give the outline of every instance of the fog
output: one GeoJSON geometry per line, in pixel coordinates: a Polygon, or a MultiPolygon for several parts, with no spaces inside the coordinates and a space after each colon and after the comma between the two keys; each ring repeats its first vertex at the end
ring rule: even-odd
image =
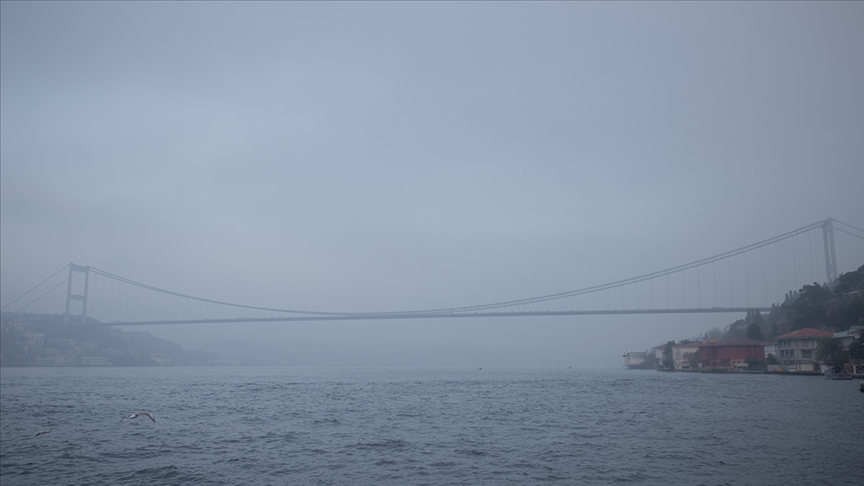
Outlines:
{"type": "MultiPolygon", "coordinates": [[[[127,278],[190,295],[250,305],[324,311],[388,311],[473,305],[561,292],[628,278],[709,257],[831,217],[861,228],[864,218],[864,3],[275,3],[107,3],[2,2],[0,44],[0,300],[5,305],[68,262],[91,265],[127,278]]],[[[434,355],[479,356],[476,364],[620,367],[622,351],[694,336],[744,316],[732,314],[616,316],[155,326],[142,329],[195,350],[238,341],[279,352],[365,353],[369,356],[411,350],[394,364],[435,364],[434,355]]],[[[864,264],[864,247],[859,240],[837,250],[841,273],[864,264]]]]}

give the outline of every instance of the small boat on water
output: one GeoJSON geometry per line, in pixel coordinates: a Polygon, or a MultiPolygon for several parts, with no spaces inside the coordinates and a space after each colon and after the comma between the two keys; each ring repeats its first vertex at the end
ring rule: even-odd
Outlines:
{"type": "Polygon", "coordinates": [[[859,389],[863,394],[864,392],[864,381],[861,381],[859,384],[860,388],[859,389]]]}
{"type": "Polygon", "coordinates": [[[840,367],[834,367],[829,370],[825,372],[826,379],[837,380],[852,380],[853,376],[847,371],[840,367]]]}

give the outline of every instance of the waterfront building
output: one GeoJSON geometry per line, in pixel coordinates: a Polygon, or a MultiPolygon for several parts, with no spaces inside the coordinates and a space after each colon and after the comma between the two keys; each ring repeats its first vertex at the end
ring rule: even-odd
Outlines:
{"type": "Polygon", "coordinates": [[[774,355],[775,359],[778,355],[777,346],[777,341],[763,341],[764,348],[764,352],[766,359],[770,355],[774,355]]]}
{"type": "Polygon", "coordinates": [[[167,365],[171,365],[171,358],[166,356],[162,354],[151,353],[149,356],[150,360],[161,366],[167,365]]]}
{"type": "Polygon", "coordinates": [[[748,367],[747,359],[765,359],[765,348],[763,342],[750,339],[742,338],[738,338],[720,342],[704,342],[698,345],[700,366],[702,369],[717,370],[743,369],[748,367]]]}
{"type": "Polygon", "coordinates": [[[664,360],[664,356],[667,346],[671,346],[673,366],[675,370],[689,370],[693,369],[690,362],[691,357],[698,351],[700,345],[697,341],[681,344],[662,344],[653,348],[654,354],[658,364],[662,367],[664,360]]]}
{"type": "Polygon", "coordinates": [[[81,358],[81,364],[85,366],[109,366],[110,362],[107,358],[103,357],[86,356],[81,358]]]}
{"type": "Polygon", "coordinates": [[[777,337],[778,360],[790,371],[819,371],[819,366],[816,354],[816,350],[819,340],[825,338],[832,338],[835,334],[830,331],[811,328],[804,328],[777,337]]]}
{"type": "Polygon", "coordinates": [[[839,339],[843,348],[848,349],[849,345],[854,341],[860,338],[861,334],[864,332],[864,327],[860,326],[854,326],[846,331],[836,332],[832,335],[835,339],[839,339]]]}
{"type": "Polygon", "coordinates": [[[640,367],[644,365],[648,355],[644,352],[632,352],[628,351],[623,355],[624,359],[624,367],[627,369],[640,367]]]}
{"type": "Polygon", "coordinates": [[[676,345],[672,347],[673,355],[673,362],[676,370],[693,370],[690,359],[699,349],[701,343],[695,342],[691,342],[684,344],[676,345]]]}

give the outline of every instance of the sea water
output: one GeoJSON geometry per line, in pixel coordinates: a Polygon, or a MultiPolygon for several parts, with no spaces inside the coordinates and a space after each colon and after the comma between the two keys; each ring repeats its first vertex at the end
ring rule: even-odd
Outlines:
{"type": "Polygon", "coordinates": [[[689,485],[864,485],[864,397],[855,381],[831,381],[816,377],[611,370],[424,369],[154,368],[3,368],[0,377],[0,477],[3,486],[39,484],[187,484],[220,485],[265,484],[340,485],[672,484],[689,485]],[[138,411],[151,411],[158,422],[142,417],[117,423],[124,415],[138,411]],[[52,432],[35,437],[36,432],[47,429],[52,432]]]}

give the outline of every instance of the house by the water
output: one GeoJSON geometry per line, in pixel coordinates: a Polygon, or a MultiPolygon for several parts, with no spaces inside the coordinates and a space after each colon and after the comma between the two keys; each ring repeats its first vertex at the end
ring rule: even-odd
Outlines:
{"type": "Polygon", "coordinates": [[[819,371],[820,368],[817,360],[816,351],[819,340],[826,338],[832,338],[835,334],[830,331],[811,328],[804,328],[777,337],[777,345],[778,359],[788,371],[819,371]]]}
{"type": "Polygon", "coordinates": [[[765,359],[764,342],[743,338],[737,338],[720,342],[704,342],[699,345],[699,360],[701,368],[707,370],[720,370],[743,369],[748,367],[747,359],[765,359]]]}

